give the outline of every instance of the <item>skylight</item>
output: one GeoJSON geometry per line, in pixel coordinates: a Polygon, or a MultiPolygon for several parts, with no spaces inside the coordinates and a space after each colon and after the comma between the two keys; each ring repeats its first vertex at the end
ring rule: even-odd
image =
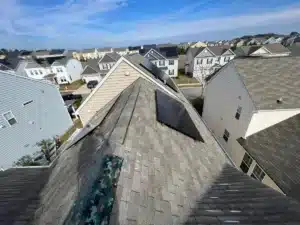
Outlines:
{"type": "Polygon", "coordinates": [[[155,91],[156,103],[156,115],[157,121],[164,124],[177,131],[198,141],[204,142],[202,138],[185,108],[181,103],[162,92],[158,90],[155,91]]]}

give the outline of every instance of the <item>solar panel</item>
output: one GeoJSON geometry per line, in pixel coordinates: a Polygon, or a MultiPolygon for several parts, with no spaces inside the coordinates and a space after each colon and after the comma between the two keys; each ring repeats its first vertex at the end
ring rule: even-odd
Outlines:
{"type": "Polygon", "coordinates": [[[164,124],[177,131],[198,141],[204,142],[204,141],[187,111],[183,105],[183,104],[164,93],[161,91],[157,90],[155,91],[156,105],[156,115],[157,121],[164,124]]]}
{"type": "Polygon", "coordinates": [[[178,90],[172,79],[169,76],[156,66],[147,59],[144,59],[144,61],[145,62],[141,63],[141,67],[142,66],[155,76],[155,78],[159,79],[161,81],[172,89],[176,92],[178,92],[178,90]]]}

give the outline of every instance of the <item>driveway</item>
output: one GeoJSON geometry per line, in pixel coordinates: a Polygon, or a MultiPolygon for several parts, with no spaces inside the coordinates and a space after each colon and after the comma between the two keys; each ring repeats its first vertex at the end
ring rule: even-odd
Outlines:
{"type": "Polygon", "coordinates": [[[77,89],[78,90],[73,91],[73,94],[85,95],[89,95],[92,91],[91,90],[87,88],[86,84],[83,85],[77,89]]]}

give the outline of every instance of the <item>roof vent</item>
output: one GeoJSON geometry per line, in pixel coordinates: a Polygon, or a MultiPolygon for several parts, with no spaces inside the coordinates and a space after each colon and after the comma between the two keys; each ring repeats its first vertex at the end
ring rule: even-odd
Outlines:
{"type": "Polygon", "coordinates": [[[125,76],[129,76],[130,74],[127,70],[125,73],[125,76]]]}
{"type": "Polygon", "coordinates": [[[281,98],[277,99],[277,103],[280,104],[283,102],[282,96],[281,98]]]}

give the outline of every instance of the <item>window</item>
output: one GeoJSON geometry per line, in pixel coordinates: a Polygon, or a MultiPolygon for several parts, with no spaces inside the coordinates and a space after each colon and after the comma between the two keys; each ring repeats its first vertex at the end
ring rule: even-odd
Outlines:
{"type": "Polygon", "coordinates": [[[160,60],[159,62],[159,66],[164,66],[165,65],[165,61],[164,60],[160,60]]]}
{"type": "Polygon", "coordinates": [[[17,122],[14,116],[11,111],[8,112],[3,114],[3,116],[5,119],[11,126],[17,123],[17,122]]]}
{"type": "Polygon", "coordinates": [[[203,59],[197,59],[197,64],[202,64],[203,63],[203,59]]]}
{"type": "Polygon", "coordinates": [[[102,64],[103,70],[107,70],[108,68],[107,64],[102,64]]]}
{"type": "Polygon", "coordinates": [[[245,173],[247,173],[253,161],[251,157],[250,157],[246,152],[243,158],[242,162],[240,166],[241,170],[245,173]]]}
{"type": "Polygon", "coordinates": [[[251,173],[251,177],[260,181],[262,181],[265,175],[265,174],[262,170],[257,164],[254,169],[252,175],[251,173]]]}
{"type": "Polygon", "coordinates": [[[42,75],[43,74],[41,70],[39,70],[39,73],[42,75]]]}
{"type": "Polygon", "coordinates": [[[221,61],[221,57],[218,57],[217,60],[219,63],[221,61]]]}
{"type": "Polygon", "coordinates": [[[242,108],[243,107],[238,106],[235,116],[236,119],[239,120],[241,114],[242,108]]]}
{"type": "Polygon", "coordinates": [[[229,62],[230,61],[230,57],[225,57],[224,60],[224,62],[229,62]]]}
{"type": "Polygon", "coordinates": [[[53,73],[53,71],[54,70],[50,69],[50,73],[53,73]]]}
{"type": "Polygon", "coordinates": [[[56,71],[59,72],[60,72],[59,68],[57,68],[56,71]]]}
{"type": "Polygon", "coordinates": [[[154,61],[154,63],[157,67],[157,61],[154,61]]]}
{"type": "Polygon", "coordinates": [[[62,77],[60,78],[61,82],[66,82],[67,81],[65,77],[62,77]]]}
{"type": "Polygon", "coordinates": [[[169,71],[169,75],[174,75],[174,69],[170,70],[169,71]]]}
{"type": "Polygon", "coordinates": [[[33,71],[35,72],[35,75],[39,75],[38,74],[37,70],[33,71]]]}
{"type": "Polygon", "coordinates": [[[212,64],[213,60],[213,58],[207,58],[207,64],[212,64]]]}
{"type": "Polygon", "coordinates": [[[230,136],[230,132],[229,134],[228,130],[225,129],[223,136],[223,139],[227,142],[230,136]]]}
{"type": "Polygon", "coordinates": [[[169,65],[174,65],[174,60],[169,60],[169,65]]]}
{"type": "Polygon", "coordinates": [[[31,75],[35,75],[34,74],[32,70],[30,71],[31,75]]]}

